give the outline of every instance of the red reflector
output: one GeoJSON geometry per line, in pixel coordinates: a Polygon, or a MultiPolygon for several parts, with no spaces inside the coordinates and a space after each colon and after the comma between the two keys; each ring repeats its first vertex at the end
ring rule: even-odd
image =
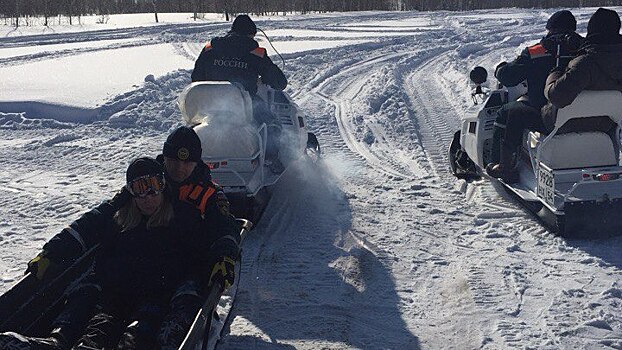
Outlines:
{"type": "Polygon", "coordinates": [[[221,160],[220,165],[225,166],[229,163],[226,161],[222,161],[221,160]]]}
{"type": "Polygon", "coordinates": [[[620,174],[618,173],[614,173],[612,174],[599,174],[593,175],[593,177],[595,180],[602,181],[609,181],[618,179],[620,176],[620,174]]]}
{"type": "Polygon", "coordinates": [[[590,174],[584,174],[581,176],[585,179],[589,179],[591,177],[590,174]]]}

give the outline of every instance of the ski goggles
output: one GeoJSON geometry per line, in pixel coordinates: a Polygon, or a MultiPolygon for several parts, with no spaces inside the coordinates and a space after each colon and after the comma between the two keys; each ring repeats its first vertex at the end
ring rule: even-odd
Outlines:
{"type": "Polygon", "coordinates": [[[142,198],[146,197],[150,195],[155,195],[159,194],[163,192],[165,187],[165,180],[162,174],[156,175],[147,175],[139,177],[126,184],[126,187],[131,194],[135,197],[142,198]]]}

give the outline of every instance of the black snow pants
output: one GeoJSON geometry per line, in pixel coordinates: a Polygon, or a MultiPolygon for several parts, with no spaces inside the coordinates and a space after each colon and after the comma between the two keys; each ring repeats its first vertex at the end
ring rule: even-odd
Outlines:
{"type": "Polygon", "coordinates": [[[270,109],[268,104],[256,95],[252,95],[253,111],[253,116],[256,122],[260,125],[265,123],[267,128],[267,135],[266,158],[269,159],[274,159],[278,156],[280,144],[280,138],[282,130],[282,126],[279,120],[270,109]]]}
{"type": "Polygon", "coordinates": [[[540,111],[531,106],[527,102],[519,101],[515,101],[504,105],[498,111],[495,126],[491,154],[492,163],[499,163],[501,158],[508,159],[512,158],[508,155],[501,157],[501,152],[506,152],[515,153],[522,142],[523,133],[526,129],[547,133],[541,116],[540,111]]]}
{"type": "Polygon", "coordinates": [[[82,334],[89,320],[94,315],[101,292],[99,286],[95,284],[81,284],[68,295],[64,308],[56,319],[52,322],[52,333],[59,334],[64,346],[70,348],[82,334]]]}
{"type": "Polygon", "coordinates": [[[168,300],[154,299],[144,299],[133,303],[125,302],[104,302],[101,309],[90,321],[84,333],[78,342],[79,345],[101,349],[135,350],[146,349],[158,349],[157,342],[157,337],[163,317],[167,309],[168,300]]]}
{"type": "Polygon", "coordinates": [[[158,336],[158,342],[161,350],[177,350],[183,341],[204,301],[202,290],[199,283],[193,280],[189,280],[180,285],[171,301],[169,309],[163,320],[158,336]]]}

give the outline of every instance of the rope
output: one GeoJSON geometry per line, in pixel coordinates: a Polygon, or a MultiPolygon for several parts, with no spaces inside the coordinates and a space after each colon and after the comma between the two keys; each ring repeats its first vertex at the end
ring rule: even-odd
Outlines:
{"type": "Polygon", "coordinates": [[[258,28],[256,29],[261,32],[265,37],[272,48],[278,55],[281,58],[283,66],[282,65],[282,70],[285,70],[285,61],[281,54],[276,49],[271,42],[271,41],[267,35],[262,29],[258,28]]]}

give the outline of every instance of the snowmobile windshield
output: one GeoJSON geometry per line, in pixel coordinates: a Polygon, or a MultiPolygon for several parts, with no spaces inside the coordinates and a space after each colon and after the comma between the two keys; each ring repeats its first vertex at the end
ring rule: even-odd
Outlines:
{"type": "Polygon", "coordinates": [[[128,183],[126,186],[129,191],[134,197],[143,198],[150,195],[156,195],[163,192],[165,187],[165,182],[164,177],[161,173],[157,175],[146,175],[135,179],[128,183]]]}

